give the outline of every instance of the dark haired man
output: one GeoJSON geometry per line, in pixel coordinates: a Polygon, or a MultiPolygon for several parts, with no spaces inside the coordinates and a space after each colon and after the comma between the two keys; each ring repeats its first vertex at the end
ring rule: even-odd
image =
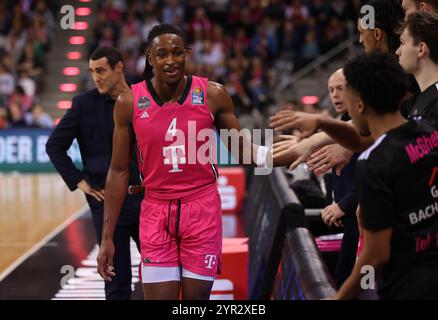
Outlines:
{"type": "Polygon", "coordinates": [[[402,110],[402,114],[406,117],[418,119],[425,119],[433,123],[435,126],[438,125],[438,14],[422,12],[418,11],[408,16],[403,32],[401,35],[401,44],[399,48],[396,52],[399,58],[399,62],[405,71],[413,75],[418,83],[421,91],[419,95],[413,98],[413,103],[405,104],[402,110]]]}
{"type": "MultiPolygon", "coordinates": [[[[114,151],[106,185],[108,200],[105,205],[105,220],[103,240],[98,259],[98,271],[103,278],[110,279],[113,275],[111,262],[113,253],[112,234],[126,190],[129,170],[128,157],[136,139],[136,145],[146,194],[140,216],[140,233],[142,264],[142,277],[145,299],[179,299],[181,290],[183,299],[208,299],[216,275],[220,269],[222,238],[221,204],[216,185],[217,169],[214,159],[215,153],[210,148],[204,149],[205,142],[210,143],[216,139],[214,134],[210,135],[211,129],[241,129],[234,113],[232,100],[224,87],[205,78],[184,74],[185,68],[186,50],[183,33],[173,25],[163,24],[154,27],[148,37],[149,48],[146,59],[145,80],[132,86],[132,90],[120,95],[115,105],[115,118],[114,151]]],[[[268,148],[250,144],[246,147],[240,138],[238,159],[242,164],[246,154],[253,165],[266,166],[268,148]]]]}
{"type": "MultiPolygon", "coordinates": [[[[70,190],[80,189],[85,195],[91,211],[97,239],[100,245],[102,237],[103,216],[105,193],[105,182],[112,155],[112,142],[114,126],[113,113],[115,100],[119,94],[129,90],[123,71],[124,67],[122,55],[119,50],[111,47],[100,47],[93,52],[89,61],[89,70],[95,84],[96,88],[73,98],[72,106],[64,116],[49,138],[46,145],[46,151],[55,167],[62,177],[70,190]],[[78,141],[83,162],[82,171],[75,167],[67,152],[74,139],[78,141]]],[[[105,281],[105,292],[107,300],[124,299],[129,299],[131,294],[131,277],[130,237],[134,240],[139,248],[138,232],[140,205],[142,197],[138,195],[129,195],[123,203],[121,215],[114,232],[114,241],[115,247],[114,266],[116,273],[111,282],[105,281]]],[[[139,184],[139,174],[136,158],[134,154],[133,158],[128,155],[131,169],[130,184],[139,184]]]]}

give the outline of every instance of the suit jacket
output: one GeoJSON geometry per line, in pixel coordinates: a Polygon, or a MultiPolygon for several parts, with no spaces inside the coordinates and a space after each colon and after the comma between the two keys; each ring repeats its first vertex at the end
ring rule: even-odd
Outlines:
{"type": "Polygon", "coordinates": [[[357,191],[355,183],[356,182],[355,178],[356,162],[359,154],[354,154],[350,161],[343,169],[340,176],[337,176],[336,169],[332,169],[332,182],[334,197],[335,201],[343,212],[348,216],[355,217],[358,204],[357,191]]]}
{"type": "MultiPolygon", "coordinates": [[[[343,169],[340,176],[337,176],[336,172],[336,168],[332,168],[332,183],[334,198],[335,201],[343,212],[344,212],[346,217],[356,217],[356,211],[358,204],[358,199],[357,194],[355,174],[356,168],[356,162],[359,154],[355,153],[352,157],[350,161],[343,169]]],[[[351,119],[346,112],[341,117],[341,121],[348,121],[351,119]]]]}
{"type": "MultiPolygon", "coordinates": [[[[77,183],[84,179],[93,187],[104,187],[107,174],[110,165],[112,152],[112,142],[114,126],[113,115],[113,110],[115,101],[109,96],[100,94],[96,88],[85,93],[79,95],[73,98],[72,105],[50,136],[46,144],[46,150],[49,157],[55,167],[71,191],[77,189],[77,183]],[[67,155],[67,151],[76,137],[79,145],[83,166],[82,170],[79,170],[73,163],[71,158],[67,155]]],[[[140,175],[134,151],[130,167],[130,184],[140,184],[140,175]]],[[[90,197],[87,198],[90,203],[90,197]]]]}

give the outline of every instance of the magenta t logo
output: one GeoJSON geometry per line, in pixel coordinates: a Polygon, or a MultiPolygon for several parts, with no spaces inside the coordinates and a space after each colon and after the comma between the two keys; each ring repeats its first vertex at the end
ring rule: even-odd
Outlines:
{"type": "Polygon", "coordinates": [[[178,164],[185,164],[186,162],[186,158],[184,157],[185,153],[185,146],[183,145],[177,145],[179,146],[175,146],[163,147],[164,164],[172,164],[172,168],[169,172],[173,173],[176,172],[182,172],[182,171],[178,166],[178,164]],[[181,151],[183,156],[180,159],[180,161],[178,161],[178,157],[177,150],[181,151]],[[170,152],[170,157],[167,156],[168,152],[169,150],[170,152]]]}
{"type": "Polygon", "coordinates": [[[206,268],[211,269],[212,269],[216,261],[216,255],[206,255],[205,260],[206,268]]]}

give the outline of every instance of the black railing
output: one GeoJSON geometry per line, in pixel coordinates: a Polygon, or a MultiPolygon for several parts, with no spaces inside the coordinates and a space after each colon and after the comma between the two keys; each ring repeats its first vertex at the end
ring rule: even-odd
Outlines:
{"type": "Polygon", "coordinates": [[[290,189],[286,178],[283,169],[277,167],[270,176],[252,176],[244,214],[246,231],[250,238],[249,251],[249,299],[319,299],[334,293],[335,291],[332,279],[315,244],[312,234],[306,229],[307,221],[304,210],[294,192],[290,189]]]}
{"type": "Polygon", "coordinates": [[[285,240],[280,267],[278,271],[272,298],[278,300],[313,300],[320,299],[334,295],[336,292],[334,283],[319,251],[316,245],[312,235],[307,228],[300,227],[289,231],[285,240]]]}

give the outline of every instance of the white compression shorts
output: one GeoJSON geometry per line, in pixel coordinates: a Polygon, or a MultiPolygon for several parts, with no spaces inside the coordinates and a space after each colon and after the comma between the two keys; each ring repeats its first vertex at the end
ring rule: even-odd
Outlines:
{"type": "Polygon", "coordinates": [[[143,263],[141,268],[142,282],[145,283],[155,283],[173,281],[181,281],[181,277],[207,281],[214,281],[215,278],[210,276],[205,276],[194,273],[188,270],[183,268],[181,273],[180,267],[164,267],[144,266],[143,263]]]}

